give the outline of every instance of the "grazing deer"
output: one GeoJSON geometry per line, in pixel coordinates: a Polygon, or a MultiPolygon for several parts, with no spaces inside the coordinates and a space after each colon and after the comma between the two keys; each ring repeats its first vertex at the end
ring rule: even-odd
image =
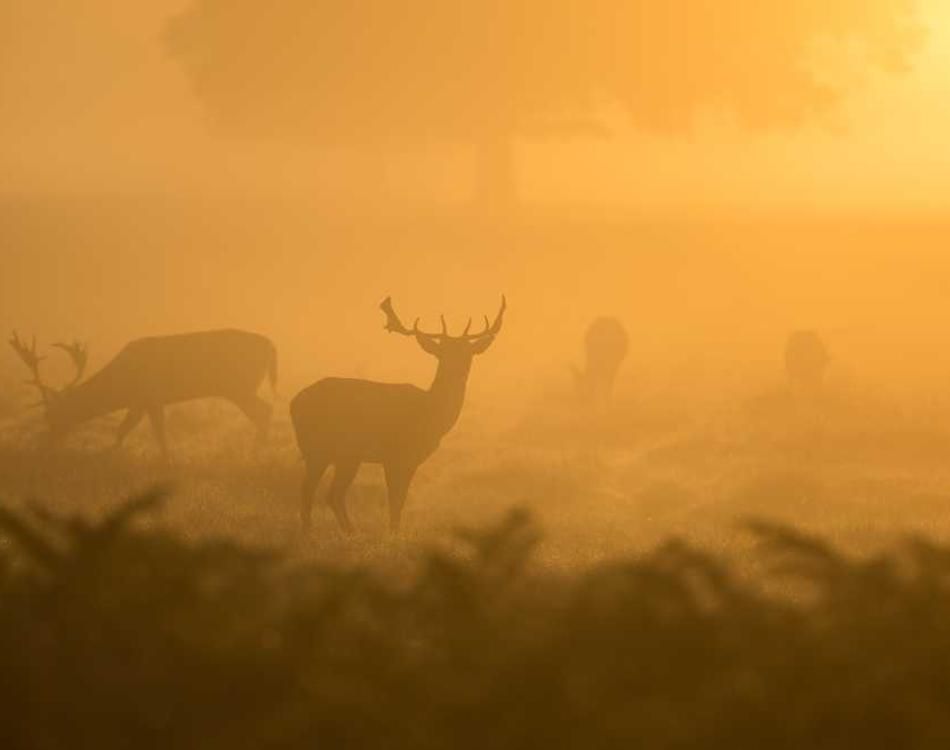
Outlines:
{"type": "Polygon", "coordinates": [[[58,441],[79,425],[93,418],[124,409],[128,412],[118,429],[115,446],[119,448],[130,431],[148,414],[164,459],[169,458],[164,426],[164,406],[187,400],[215,397],[231,400],[255,424],[260,441],[265,437],[272,411],[270,405],[258,397],[257,391],[266,374],[272,387],[276,387],[277,367],[276,351],[272,342],[263,336],[236,330],[214,331],[139,339],[128,344],[104,367],[86,380],[82,380],[88,360],[88,350],[83,343],[53,344],[69,355],[76,369],[75,378],[59,391],[44,383],[40,374],[40,363],[46,358],[37,354],[35,337],[28,347],[15,332],[9,343],[34,376],[29,383],[40,391],[52,439],[58,441]]]}
{"type": "Polygon", "coordinates": [[[504,297],[494,323],[490,323],[486,315],[484,330],[470,335],[471,319],[461,336],[450,336],[442,316],[442,333],[436,334],[419,331],[418,318],[411,330],[401,323],[388,297],[380,306],[386,316],[385,330],[414,338],[423,350],[437,358],[438,366],[431,388],[426,390],[407,384],[392,384],[353,379],[325,378],[301,391],[291,402],[290,411],[297,439],[306,467],[302,490],[301,520],[304,528],[309,528],[314,495],[323,474],[330,465],[334,465],[334,475],[327,500],[342,530],[347,534],[353,531],[345,506],[345,496],[361,464],[365,462],[383,464],[387,484],[391,530],[397,531],[410,484],[418,466],[436,450],[442,438],[457,421],[462,407],[473,357],[486,351],[500,331],[506,306],[504,297]]]}
{"type": "Polygon", "coordinates": [[[623,325],[618,319],[611,317],[601,317],[594,320],[588,328],[584,339],[585,351],[585,362],[583,370],[574,369],[576,391],[581,400],[588,403],[603,403],[609,400],[618,371],[627,354],[628,348],[628,335],[623,325]]]}

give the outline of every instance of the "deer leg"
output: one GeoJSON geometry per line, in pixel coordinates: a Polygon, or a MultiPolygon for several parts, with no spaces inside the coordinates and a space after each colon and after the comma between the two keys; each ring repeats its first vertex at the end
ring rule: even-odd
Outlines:
{"type": "Polygon", "coordinates": [[[144,410],[137,408],[130,408],[117,430],[116,437],[116,441],[114,445],[114,449],[119,449],[123,444],[128,434],[140,423],[144,416],[144,410]]]}
{"type": "Polygon", "coordinates": [[[336,517],[343,532],[348,535],[353,533],[353,528],[348,516],[345,501],[347,492],[357,472],[359,466],[359,462],[340,462],[335,464],[334,477],[330,487],[327,500],[336,517]]]}
{"type": "Polygon", "coordinates": [[[316,461],[310,460],[306,462],[306,472],[301,491],[301,502],[300,517],[303,530],[308,531],[311,526],[311,518],[314,496],[328,464],[326,460],[321,459],[316,461]]]}
{"type": "Polygon", "coordinates": [[[384,467],[388,491],[388,496],[390,515],[390,532],[395,532],[399,530],[401,519],[401,515],[408,493],[409,487],[417,467],[398,464],[386,464],[384,467]]]}
{"type": "Polygon", "coordinates": [[[156,440],[159,445],[163,459],[167,463],[169,460],[169,454],[165,430],[164,408],[160,406],[148,408],[148,414],[156,440]]]}
{"type": "Polygon", "coordinates": [[[233,403],[240,409],[255,426],[257,431],[257,439],[258,443],[263,443],[266,439],[269,427],[273,409],[267,402],[255,395],[251,395],[232,399],[233,403]]]}

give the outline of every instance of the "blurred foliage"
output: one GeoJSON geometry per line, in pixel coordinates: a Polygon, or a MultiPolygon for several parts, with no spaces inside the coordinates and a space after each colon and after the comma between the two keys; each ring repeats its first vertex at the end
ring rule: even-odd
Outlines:
{"type": "Polygon", "coordinates": [[[823,540],[763,522],[750,524],[764,564],[764,580],[737,575],[729,563],[675,540],[640,558],[599,565],[582,574],[560,575],[531,564],[539,533],[530,515],[516,510],[490,529],[460,531],[452,542],[423,552],[409,577],[397,577],[376,567],[291,566],[275,554],[220,541],[187,542],[147,520],[163,504],[164,492],[155,491],[133,499],[96,523],[34,507],[0,510],[0,697],[4,710],[0,741],[5,748],[248,747],[621,747],[633,742],[649,747],[946,747],[950,731],[950,549],[915,538],[873,558],[851,558],[823,540]]]}
{"type": "Polygon", "coordinates": [[[254,4],[237,5],[223,0],[194,0],[166,27],[165,46],[187,73],[194,90],[222,126],[239,132],[328,143],[417,142],[520,131],[530,134],[603,133],[605,104],[617,105],[636,125],[660,132],[688,132],[699,109],[732,110],[743,123],[758,128],[795,124],[836,102],[850,87],[829,68],[905,70],[922,40],[914,0],[722,0],[714,4],[682,1],[659,3],[648,0],[588,0],[584,3],[544,0],[458,4],[424,0],[400,3],[289,0],[265,10],[254,4]]]}

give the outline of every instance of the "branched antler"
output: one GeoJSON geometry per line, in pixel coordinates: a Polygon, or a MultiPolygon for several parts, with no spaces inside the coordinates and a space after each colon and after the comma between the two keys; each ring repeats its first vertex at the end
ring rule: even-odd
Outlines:
{"type": "Polygon", "coordinates": [[[37,354],[36,347],[36,340],[34,335],[29,346],[21,339],[16,331],[14,331],[9,341],[11,346],[30,371],[33,377],[32,380],[25,381],[30,385],[35,386],[40,392],[45,405],[48,401],[48,397],[50,389],[42,381],[40,374],[40,363],[46,358],[37,354]]]}
{"type": "Polygon", "coordinates": [[[380,305],[387,318],[385,326],[385,330],[409,336],[424,336],[436,340],[446,340],[455,338],[469,340],[474,340],[489,336],[495,336],[500,331],[506,306],[506,298],[502,296],[501,306],[494,323],[490,322],[488,316],[484,317],[485,325],[483,330],[473,334],[469,333],[472,323],[470,318],[461,336],[454,337],[449,334],[446,321],[444,315],[440,315],[442,329],[441,333],[431,333],[420,331],[418,327],[419,319],[416,318],[412,329],[404,325],[394,311],[392,304],[391,297],[387,297],[380,305]]]}
{"type": "MultiPolygon", "coordinates": [[[[32,374],[32,379],[25,382],[35,387],[40,391],[42,398],[40,405],[48,406],[50,402],[50,397],[55,395],[57,391],[43,382],[40,373],[40,363],[47,358],[37,354],[35,335],[28,346],[19,336],[15,330],[9,341],[10,345],[32,374]]],[[[71,344],[59,343],[52,345],[67,353],[75,366],[76,372],[74,379],[64,388],[70,388],[78,383],[82,378],[85,372],[88,360],[88,346],[76,340],[71,344]]]]}
{"type": "Polygon", "coordinates": [[[484,329],[474,334],[468,334],[471,324],[470,320],[461,338],[472,340],[481,338],[487,336],[495,336],[500,332],[503,322],[503,317],[506,310],[506,298],[503,294],[500,308],[496,316],[494,323],[490,322],[488,316],[484,316],[484,329]]]}
{"type": "Polygon", "coordinates": [[[387,297],[380,305],[380,309],[384,311],[386,318],[385,330],[403,335],[412,336],[421,335],[435,338],[436,334],[430,334],[420,331],[418,328],[419,319],[417,317],[412,329],[407,328],[401,321],[395,312],[392,305],[391,297],[387,297]]]}
{"type": "Polygon", "coordinates": [[[53,344],[53,346],[66,352],[70,357],[76,369],[76,374],[73,380],[65,387],[69,388],[77,384],[82,378],[85,372],[88,360],[88,346],[82,342],[76,340],[72,344],[60,343],[53,344]]]}

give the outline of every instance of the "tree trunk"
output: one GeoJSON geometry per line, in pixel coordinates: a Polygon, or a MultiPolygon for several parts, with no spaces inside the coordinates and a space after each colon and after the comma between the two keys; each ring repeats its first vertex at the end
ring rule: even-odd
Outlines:
{"type": "Polygon", "coordinates": [[[498,133],[485,138],[478,144],[476,152],[477,202],[484,208],[494,212],[506,212],[517,202],[517,189],[512,139],[508,133],[498,133]]]}

